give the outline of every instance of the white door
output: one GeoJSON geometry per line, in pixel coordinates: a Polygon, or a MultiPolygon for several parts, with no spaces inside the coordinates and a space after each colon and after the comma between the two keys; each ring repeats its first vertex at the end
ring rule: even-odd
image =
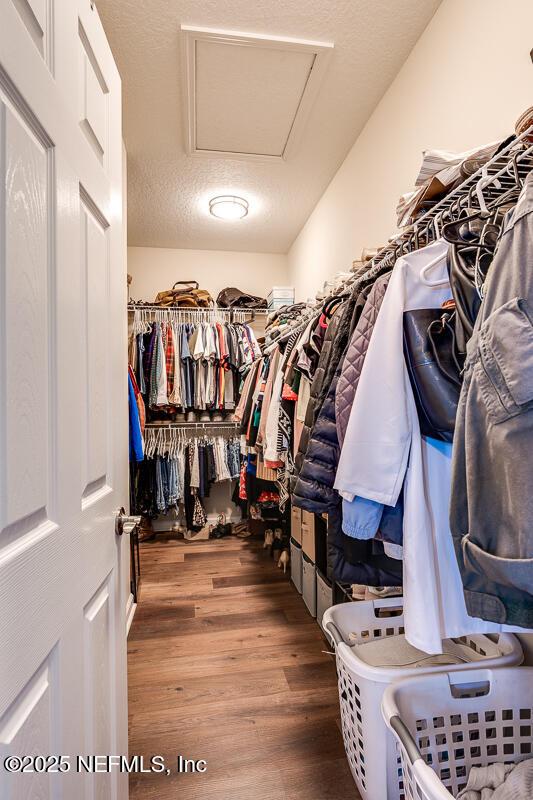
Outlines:
{"type": "Polygon", "coordinates": [[[122,213],[121,92],[119,77],[97,14],[90,0],[0,0],[0,799],[122,800],[127,797],[126,776],[76,773],[77,754],[126,754],[127,726],[125,605],[129,589],[128,540],[114,534],[114,510],[127,503],[126,285],[122,213]],[[8,774],[2,765],[6,757],[39,755],[70,755],[72,771],[62,774],[8,774]]]}

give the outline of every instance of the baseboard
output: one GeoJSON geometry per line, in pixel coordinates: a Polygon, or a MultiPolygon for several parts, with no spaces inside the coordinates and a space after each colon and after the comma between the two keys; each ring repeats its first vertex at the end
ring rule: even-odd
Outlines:
{"type": "Polygon", "coordinates": [[[138,604],[134,603],[133,594],[130,593],[127,601],[126,608],[126,636],[128,636],[136,609],[137,605],[138,604]]]}

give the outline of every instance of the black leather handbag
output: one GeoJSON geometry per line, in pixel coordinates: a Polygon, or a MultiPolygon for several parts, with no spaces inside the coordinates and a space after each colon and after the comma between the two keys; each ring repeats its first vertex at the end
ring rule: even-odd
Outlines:
{"type": "Polygon", "coordinates": [[[237,288],[233,287],[227,287],[221,290],[217,298],[217,305],[222,308],[239,309],[266,309],[268,304],[266,299],[243,292],[237,288]]]}
{"type": "Polygon", "coordinates": [[[442,309],[422,309],[403,313],[404,352],[408,371],[416,403],[422,435],[449,442],[453,440],[457,407],[462,381],[461,374],[462,368],[456,353],[454,314],[442,309]]]}

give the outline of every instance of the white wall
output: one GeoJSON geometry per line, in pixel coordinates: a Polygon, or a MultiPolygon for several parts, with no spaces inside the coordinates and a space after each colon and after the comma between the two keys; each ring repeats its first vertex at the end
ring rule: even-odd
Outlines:
{"type": "Polygon", "coordinates": [[[364,247],[382,245],[396,230],[395,206],[400,195],[412,189],[424,149],[435,148],[459,151],[504,138],[514,130],[515,119],[533,102],[533,67],[529,55],[533,42],[533,3],[529,0],[444,0],[440,7],[377,108],[291,248],[289,254],[290,283],[296,285],[298,300],[313,295],[325,278],[348,268],[364,247]]]}
{"type": "Polygon", "coordinates": [[[208,289],[215,299],[221,289],[230,286],[234,286],[246,292],[265,297],[272,285],[288,285],[288,264],[286,255],[275,254],[206,250],[196,250],[138,247],[128,247],[128,271],[132,278],[130,289],[130,297],[137,300],[154,300],[157,292],[170,288],[178,280],[198,280],[201,288],[208,289]]]}

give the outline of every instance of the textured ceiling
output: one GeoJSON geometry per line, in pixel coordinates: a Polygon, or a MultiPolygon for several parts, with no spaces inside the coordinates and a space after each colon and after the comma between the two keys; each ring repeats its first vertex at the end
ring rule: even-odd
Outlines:
{"type": "Polygon", "coordinates": [[[286,253],[364,125],[437,8],[439,0],[236,0],[95,0],[123,80],[124,112],[124,136],[128,157],[128,239],[131,246],[213,249],[286,253]],[[189,156],[185,154],[179,28],[182,24],[329,42],[335,45],[326,75],[296,152],[285,162],[248,161],[204,156],[189,156]],[[241,194],[250,201],[251,213],[242,221],[229,223],[210,217],[206,210],[209,197],[227,193],[241,194]]]}

